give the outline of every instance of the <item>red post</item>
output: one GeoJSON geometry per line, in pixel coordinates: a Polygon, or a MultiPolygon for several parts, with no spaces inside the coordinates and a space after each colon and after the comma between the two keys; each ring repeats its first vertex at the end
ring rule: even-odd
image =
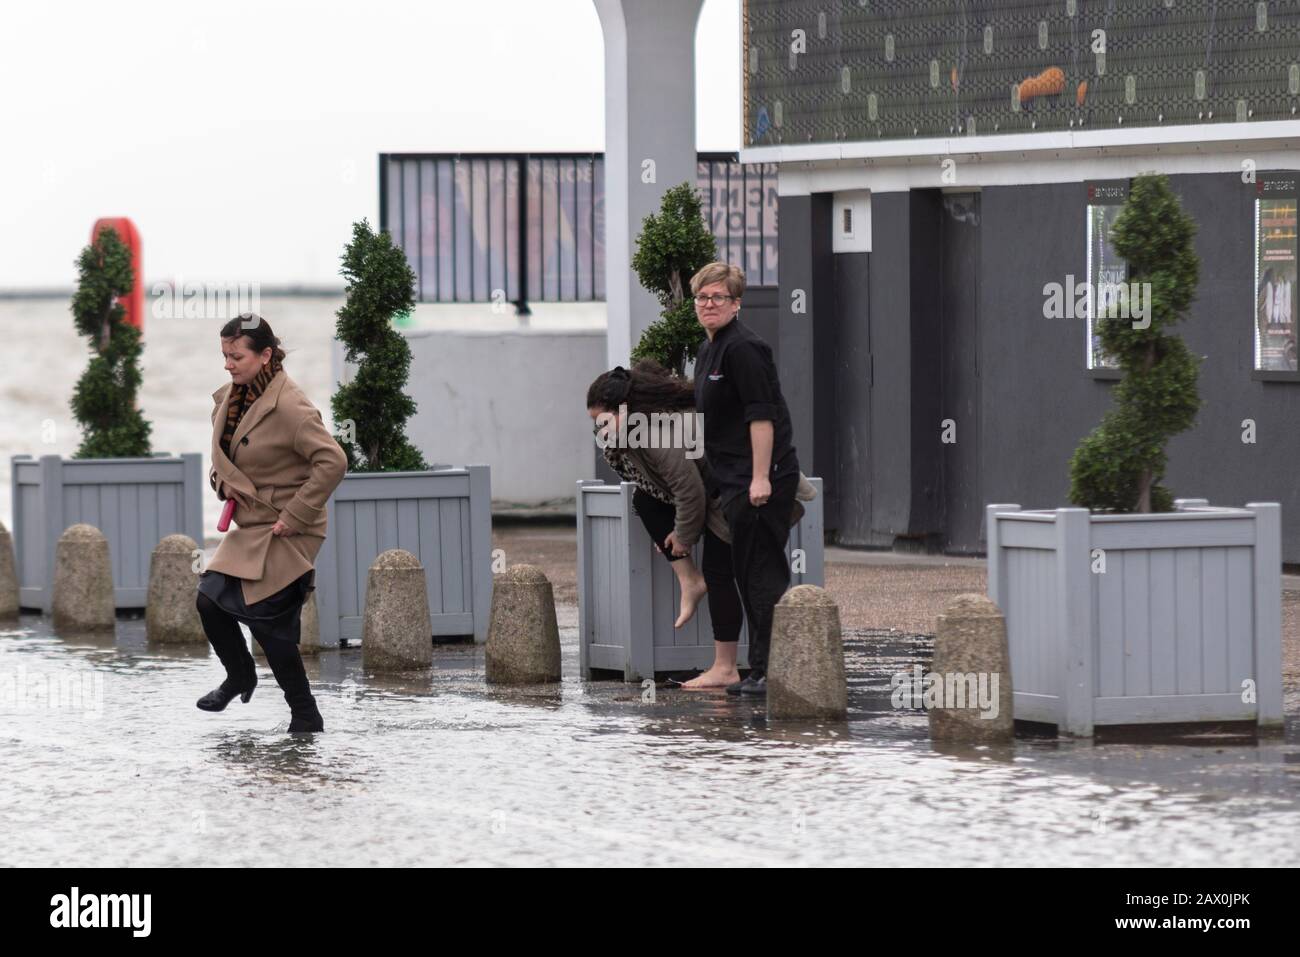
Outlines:
{"type": "Polygon", "coordinates": [[[92,229],[91,241],[93,244],[101,229],[106,226],[112,228],[130,251],[135,284],[123,303],[125,310],[125,321],[133,325],[143,333],[144,310],[144,291],[142,269],[142,246],[139,232],[131,220],[125,217],[108,217],[97,220],[92,229]]]}

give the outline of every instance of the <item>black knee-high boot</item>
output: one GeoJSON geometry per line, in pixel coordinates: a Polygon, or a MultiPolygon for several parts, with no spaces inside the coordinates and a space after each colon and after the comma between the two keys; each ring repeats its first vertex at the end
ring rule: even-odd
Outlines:
{"type": "Polygon", "coordinates": [[[250,700],[257,683],[255,663],[246,645],[237,621],[229,616],[205,595],[199,593],[196,603],[207,638],[226,670],[226,677],[221,684],[198,700],[197,707],[205,711],[220,712],[238,695],[245,704],[250,700]]]}
{"type": "Polygon", "coordinates": [[[297,645],[289,641],[272,637],[264,637],[255,631],[254,636],[259,642],[267,656],[268,662],[291,710],[290,732],[320,732],[324,730],[324,722],[311,691],[304,665],[297,645]]]}

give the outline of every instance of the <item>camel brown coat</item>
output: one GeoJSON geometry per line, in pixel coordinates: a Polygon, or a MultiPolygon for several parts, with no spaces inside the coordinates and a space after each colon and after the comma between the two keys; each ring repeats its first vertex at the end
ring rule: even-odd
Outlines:
{"type": "Polygon", "coordinates": [[[347,472],[347,455],[324,425],[321,414],[282,368],[245,412],[231,440],[231,454],[228,458],[221,445],[231,383],[214,392],[211,484],[224,501],[231,489],[253,503],[249,510],[237,504],[230,527],[207,569],[242,579],[243,600],[250,605],[272,595],[314,568],[314,561],[327,533],[326,503],[347,472]],[[270,531],[278,519],[298,534],[277,536],[270,531]]]}

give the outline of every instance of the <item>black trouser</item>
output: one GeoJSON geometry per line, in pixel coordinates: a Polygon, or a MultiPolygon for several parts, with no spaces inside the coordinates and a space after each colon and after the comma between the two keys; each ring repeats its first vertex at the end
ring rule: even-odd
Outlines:
{"type": "MultiPolygon", "coordinates": [[[[262,621],[250,625],[250,630],[263,649],[273,673],[291,709],[304,707],[311,699],[310,686],[297,644],[276,635],[276,631],[262,621]]],[[[195,602],[207,637],[231,678],[237,678],[252,661],[237,620],[200,592],[195,602]]],[[[299,619],[295,614],[292,624],[282,626],[288,628],[300,628],[299,619]]]]}
{"type": "Polygon", "coordinates": [[[765,505],[755,506],[750,503],[747,489],[735,495],[723,507],[732,538],[731,549],[734,570],[749,627],[749,662],[752,676],[763,676],[766,672],[775,604],[789,587],[790,571],[784,551],[788,538],[798,480],[798,473],[772,483],[772,493],[765,505]]]}
{"type": "MultiPolygon", "coordinates": [[[[708,604],[715,642],[738,642],[744,614],[733,573],[731,547],[705,526],[703,537],[703,553],[701,570],[706,583],[708,604]]],[[[637,489],[633,497],[633,506],[651,538],[664,556],[671,562],[686,556],[674,556],[663,542],[675,527],[675,507],[637,489]]]]}

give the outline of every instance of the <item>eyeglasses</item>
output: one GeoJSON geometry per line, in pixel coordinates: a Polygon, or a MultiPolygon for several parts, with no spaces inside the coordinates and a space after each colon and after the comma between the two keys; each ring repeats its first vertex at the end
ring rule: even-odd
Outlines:
{"type": "Polygon", "coordinates": [[[694,302],[697,306],[701,306],[709,304],[718,305],[722,305],[730,301],[734,301],[736,297],[728,295],[722,295],[717,294],[708,296],[702,295],[695,295],[694,302]]]}

